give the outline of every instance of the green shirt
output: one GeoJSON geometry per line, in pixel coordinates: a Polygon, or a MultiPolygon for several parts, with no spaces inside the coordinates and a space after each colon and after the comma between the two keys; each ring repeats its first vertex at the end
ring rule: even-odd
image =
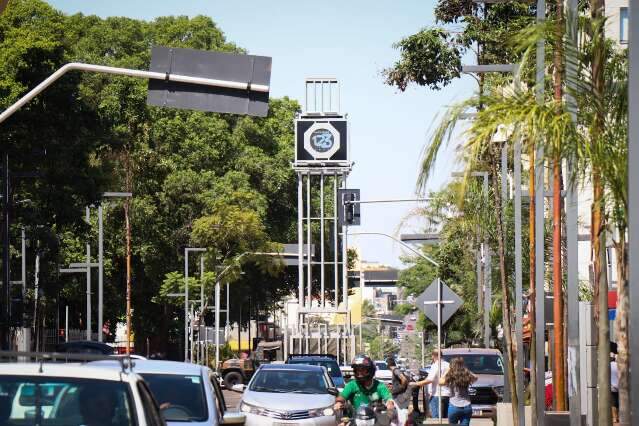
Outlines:
{"type": "Polygon", "coordinates": [[[369,404],[380,399],[385,402],[392,399],[392,395],[386,386],[377,380],[373,379],[372,387],[368,389],[358,383],[357,380],[353,379],[345,386],[340,395],[342,397],[346,400],[351,402],[355,410],[357,410],[361,404],[369,404]]]}

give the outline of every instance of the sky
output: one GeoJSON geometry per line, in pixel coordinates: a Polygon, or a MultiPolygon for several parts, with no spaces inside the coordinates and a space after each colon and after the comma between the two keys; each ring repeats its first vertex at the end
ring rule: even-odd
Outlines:
{"type": "MultiPolygon", "coordinates": [[[[476,87],[473,78],[465,76],[441,91],[432,91],[423,87],[412,87],[403,93],[384,84],[381,71],[395,62],[400,54],[392,45],[402,38],[434,24],[434,7],[436,2],[432,0],[400,0],[396,1],[366,0],[325,0],[321,2],[294,0],[236,0],[232,1],[206,0],[125,0],[50,0],[50,4],[66,13],[94,14],[102,17],[121,16],[147,20],[166,15],[210,16],[225,34],[228,39],[252,54],[272,57],[271,97],[288,96],[303,102],[305,77],[336,77],[341,82],[341,111],[348,114],[350,130],[351,160],[355,162],[347,186],[361,189],[361,199],[366,200],[415,198],[415,187],[421,155],[430,134],[446,107],[471,95],[476,87]]],[[[362,226],[350,228],[352,232],[379,232],[394,235],[421,231],[419,221],[411,221],[400,229],[400,225],[415,207],[416,203],[362,205],[361,216],[362,226]]],[[[401,268],[400,256],[407,251],[389,238],[377,236],[352,236],[348,244],[358,246],[362,260],[378,262],[401,268]]],[[[454,169],[454,156],[449,149],[438,162],[430,184],[430,189],[437,189],[447,180],[454,169]]]]}

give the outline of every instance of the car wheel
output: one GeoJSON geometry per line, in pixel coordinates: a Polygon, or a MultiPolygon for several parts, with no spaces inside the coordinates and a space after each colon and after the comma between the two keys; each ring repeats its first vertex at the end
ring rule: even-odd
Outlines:
{"type": "Polygon", "coordinates": [[[224,383],[227,389],[231,389],[234,385],[240,384],[243,384],[243,378],[241,374],[237,372],[228,372],[224,377],[224,383]]]}

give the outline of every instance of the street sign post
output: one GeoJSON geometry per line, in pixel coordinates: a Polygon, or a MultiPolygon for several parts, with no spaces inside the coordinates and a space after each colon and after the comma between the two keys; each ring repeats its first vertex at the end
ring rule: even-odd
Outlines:
{"type": "Polygon", "coordinates": [[[429,319],[434,323],[438,325],[438,317],[437,300],[443,300],[441,303],[444,303],[441,309],[441,322],[443,326],[457,311],[463,303],[463,300],[438,278],[433,281],[429,287],[416,298],[416,305],[425,315],[429,319]],[[441,299],[438,296],[438,282],[441,282],[441,299]]]}
{"type": "MultiPolygon", "coordinates": [[[[438,376],[441,377],[441,359],[442,355],[441,346],[441,333],[442,325],[449,320],[462,304],[463,300],[456,294],[437,277],[431,284],[416,300],[417,305],[430,320],[437,324],[438,341],[437,345],[438,353],[438,376]],[[442,300],[445,296],[446,300],[442,300]]],[[[442,424],[441,389],[441,385],[438,385],[438,409],[439,423],[442,424]]]]}

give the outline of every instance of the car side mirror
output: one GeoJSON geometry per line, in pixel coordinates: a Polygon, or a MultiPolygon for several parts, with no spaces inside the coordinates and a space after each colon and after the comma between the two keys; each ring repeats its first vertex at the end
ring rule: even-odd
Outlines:
{"type": "Polygon", "coordinates": [[[244,413],[236,412],[226,412],[223,417],[222,420],[221,424],[228,425],[242,425],[246,422],[246,417],[244,413]]]}
{"type": "Polygon", "coordinates": [[[236,384],[231,387],[231,389],[232,391],[241,393],[245,391],[246,385],[242,384],[236,384]]]}
{"type": "Polygon", "coordinates": [[[339,395],[339,391],[334,387],[331,387],[327,388],[327,393],[333,396],[337,396],[339,395]]]}

